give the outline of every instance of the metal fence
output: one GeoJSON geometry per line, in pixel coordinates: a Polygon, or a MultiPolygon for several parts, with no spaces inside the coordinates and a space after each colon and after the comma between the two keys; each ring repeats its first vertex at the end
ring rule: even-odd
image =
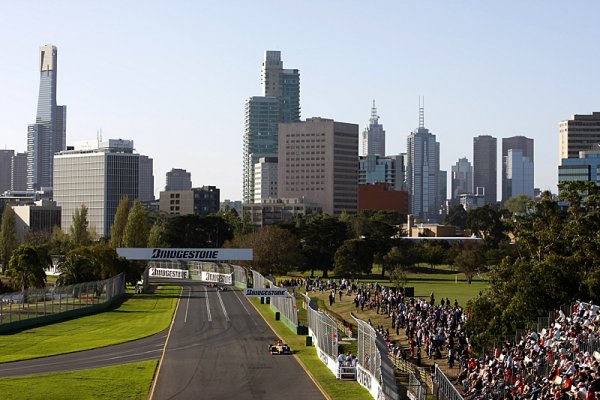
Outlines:
{"type": "Polygon", "coordinates": [[[387,400],[398,399],[399,396],[394,371],[394,367],[388,356],[388,351],[384,340],[375,330],[371,325],[352,315],[358,325],[358,364],[378,380],[382,391],[383,398],[387,400]]]}
{"type": "Polygon", "coordinates": [[[426,400],[428,395],[427,386],[423,385],[414,372],[409,372],[409,383],[407,387],[407,391],[411,393],[413,398],[417,400],[426,400]]]}
{"type": "Polygon", "coordinates": [[[307,303],[307,317],[309,327],[313,333],[316,343],[320,349],[335,360],[337,360],[339,354],[338,349],[338,341],[340,333],[335,320],[327,314],[318,310],[315,303],[311,301],[309,297],[305,295],[305,300],[307,303]]]}
{"type": "MultiPolygon", "coordinates": [[[[297,327],[298,325],[298,313],[295,295],[291,294],[285,297],[272,297],[270,303],[272,308],[276,308],[287,321],[297,327]]],[[[266,279],[265,278],[265,282],[268,282],[270,287],[276,287],[276,283],[266,279]]]]}
{"type": "Polygon", "coordinates": [[[440,400],[464,400],[462,396],[457,389],[451,382],[439,367],[436,364],[434,374],[434,382],[437,389],[437,395],[436,397],[440,400]]]}
{"type": "Polygon", "coordinates": [[[253,288],[265,288],[265,278],[259,272],[252,270],[251,269],[252,276],[252,280],[253,288]]]}
{"type": "Polygon", "coordinates": [[[245,288],[249,285],[248,284],[247,270],[243,267],[236,265],[229,265],[233,271],[233,275],[234,285],[241,288],[245,288]]]}
{"type": "Polygon", "coordinates": [[[107,303],[125,293],[125,274],[120,274],[112,278],[101,281],[89,282],[66,286],[49,286],[38,289],[31,289],[21,292],[8,293],[0,295],[0,325],[4,326],[22,321],[34,319],[82,309],[107,303]]]}

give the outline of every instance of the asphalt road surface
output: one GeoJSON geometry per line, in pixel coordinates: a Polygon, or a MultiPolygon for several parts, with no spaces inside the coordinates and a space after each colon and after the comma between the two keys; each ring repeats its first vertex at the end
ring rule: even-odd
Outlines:
{"type": "Polygon", "coordinates": [[[285,355],[270,355],[268,346],[275,338],[274,334],[254,308],[239,291],[230,289],[221,292],[198,282],[182,281],[183,292],[151,399],[156,400],[179,399],[278,399],[324,399],[323,395],[293,356],[285,355]]]}
{"type": "Polygon", "coordinates": [[[167,335],[167,330],[143,339],[116,345],[61,355],[0,364],[0,378],[55,372],[61,372],[109,366],[160,358],[167,335]]]}

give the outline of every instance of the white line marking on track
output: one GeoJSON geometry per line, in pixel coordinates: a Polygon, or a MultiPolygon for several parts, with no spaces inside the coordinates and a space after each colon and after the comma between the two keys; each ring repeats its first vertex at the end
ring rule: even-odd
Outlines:
{"type": "Polygon", "coordinates": [[[254,318],[252,318],[252,314],[249,311],[244,304],[242,300],[238,295],[238,293],[239,292],[235,291],[235,295],[238,300],[241,304],[244,309],[251,318],[253,322],[257,327],[258,325],[258,324],[254,318]]]}
{"type": "Polygon", "coordinates": [[[191,291],[191,287],[190,287],[188,292],[188,296],[187,301],[185,315],[184,319],[184,323],[188,322],[187,321],[188,312],[190,299],[191,291]]]}
{"type": "Polygon", "coordinates": [[[212,320],[211,314],[210,311],[208,296],[208,292],[206,286],[204,286],[204,290],[206,295],[206,304],[208,315],[208,321],[211,322],[212,320]]]}
{"type": "Polygon", "coordinates": [[[230,321],[230,318],[229,318],[226,310],[221,296],[219,291],[217,289],[217,294],[221,305],[226,319],[226,321],[230,321]]]}

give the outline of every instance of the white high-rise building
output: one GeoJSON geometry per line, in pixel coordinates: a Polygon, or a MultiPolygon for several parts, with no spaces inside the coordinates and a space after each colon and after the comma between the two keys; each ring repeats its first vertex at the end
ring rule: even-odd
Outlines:
{"type": "Polygon", "coordinates": [[[383,125],[379,124],[379,118],[375,104],[375,100],[373,100],[373,104],[371,112],[371,116],[368,127],[362,132],[362,152],[364,156],[374,155],[385,156],[385,130],[383,129],[383,125]]]}
{"type": "Polygon", "coordinates": [[[254,203],[261,203],[270,198],[277,198],[278,163],[278,157],[261,157],[258,163],[255,164],[254,175],[254,203]]]}
{"type": "Polygon", "coordinates": [[[133,152],[133,141],[117,139],[106,142],[90,141],[76,143],[74,150],[69,150],[57,153],[54,157],[54,201],[62,208],[61,217],[61,226],[67,233],[70,229],[74,212],[84,204],[88,209],[88,220],[90,229],[100,237],[109,235],[120,200],[126,195],[131,202],[139,198],[139,181],[140,155],[133,152]]]}

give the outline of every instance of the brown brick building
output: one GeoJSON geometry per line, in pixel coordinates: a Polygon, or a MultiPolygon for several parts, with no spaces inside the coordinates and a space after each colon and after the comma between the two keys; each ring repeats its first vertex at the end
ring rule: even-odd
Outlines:
{"type": "Polygon", "coordinates": [[[395,211],[405,215],[408,214],[408,192],[404,191],[396,191],[391,189],[391,185],[384,183],[377,183],[373,184],[358,185],[358,210],[386,210],[395,211]]]}

